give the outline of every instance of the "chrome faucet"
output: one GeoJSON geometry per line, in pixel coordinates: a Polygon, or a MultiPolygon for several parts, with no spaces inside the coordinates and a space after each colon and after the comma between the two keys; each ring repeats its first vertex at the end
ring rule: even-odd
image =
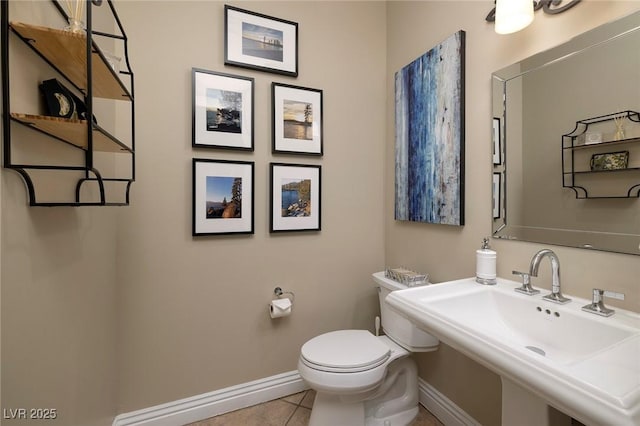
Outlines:
{"type": "Polygon", "coordinates": [[[534,277],[538,277],[538,271],[540,263],[544,257],[548,257],[551,261],[552,277],[552,292],[549,294],[543,297],[543,299],[556,303],[564,304],[570,301],[571,299],[564,297],[561,292],[560,277],[560,269],[559,260],[556,254],[551,249],[543,249],[536,253],[531,260],[529,275],[534,277]]]}

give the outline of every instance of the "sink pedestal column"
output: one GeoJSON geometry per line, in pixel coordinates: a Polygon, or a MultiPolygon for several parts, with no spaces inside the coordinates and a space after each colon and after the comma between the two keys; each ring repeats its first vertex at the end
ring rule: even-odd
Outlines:
{"type": "Polygon", "coordinates": [[[570,426],[571,424],[571,418],[548,405],[546,401],[542,399],[508,379],[501,376],[502,386],[502,426],[570,426]]]}

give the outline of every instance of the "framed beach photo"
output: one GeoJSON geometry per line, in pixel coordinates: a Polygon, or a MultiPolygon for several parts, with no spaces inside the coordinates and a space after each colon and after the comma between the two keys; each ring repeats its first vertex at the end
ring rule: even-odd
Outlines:
{"type": "Polygon", "coordinates": [[[272,148],[272,153],[284,153],[323,156],[323,109],[322,105],[323,95],[322,90],[276,83],[274,81],[272,88],[273,143],[272,148]]]}
{"type": "Polygon", "coordinates": [[[271,190],[270,215],[270,232],[299,231],[319,231],[321,227],[321,166],[311,165],[292,164],[270,163],[270,186],[271,190]]]}
{"type": "Polygon", "coordinates": [[[192,68],[192,101],[193,105],[192,124],[192,147],[201,147],[254,151],[254,79],[252,78],[221,73],[201,69],[192,68]]]}
{"type": "Polygon", "coordinates": [[[192,208],[193,212],[192,235],[196,236],[218,234],[254,234],[254,162],[193,158],[193,197],[192,208]]]}
{"type": "Polygon", "coordinates": [[[224,59],[225,65],[231,65],[263,71],[297,77],[298,73],[298,23],[276,18],[227,5],[225,5],[224,20],[225,35],[224,48],[224,59]]]}

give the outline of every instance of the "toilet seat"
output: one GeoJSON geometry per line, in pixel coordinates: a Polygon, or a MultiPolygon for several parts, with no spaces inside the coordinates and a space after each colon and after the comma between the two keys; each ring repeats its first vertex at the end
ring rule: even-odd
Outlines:
{"type": "Polygon", "coordinates": [[[366,330],[341,330],[323,334],[310,340],[303,345],[301,351],[301,361],[310,368],[321,371],[337,373],[353,373],[371,370],[386,363],[391,355],[391,348],[366,330]]]}

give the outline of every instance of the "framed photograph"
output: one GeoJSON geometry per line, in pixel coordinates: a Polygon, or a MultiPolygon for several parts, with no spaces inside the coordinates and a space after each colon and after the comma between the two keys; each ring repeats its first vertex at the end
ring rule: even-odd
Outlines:
{"type": "Polygon", "coordinates": [[[192,236],[219,234],[254,234],[254,162],[234,161],[193,158],[193,219],[192,236]]]}
{"type": "Polygon", "coordinates": [[[253,151],[254,147],[254,78],[233,75],[192,68],[192,101],[193,105],[192,124],[192,146],[253,151]]]}
{"type": "Polygon", "coordinates": [[[590,167],[591,171],[598,171],[617,170],[626,169],[628,166],[629,151],[621,151],[619,152],[605,153],[592,155],[590,163],[590,167]]]}
{"type": "Polygon", "coordinates": [[[273,145],[272,153],[283,153],[302,154],[322,156],[323,152],[323,111],[322,106],[323,94],[322,90],[308,88],[276,83],[272,84],[273,145]]]}
{"type": "Polygon", "coordinates": [[[225,23],[224,60],[225,64],[291,76],[298,76],[298,24],[293,22],[268,16],[231,6],[225,4],[225,23]]]}
{"type": "Polygon", "coordinates": [[[465,143],[465,32],[460,30],[395,73],[395,220],[460,226],[464,225],[464,198],[465,166],[464,161],[465,143]]]}
{"type": "Polygon", "coordinates": [[[493,165],[501,165],[501,139],[500,118],[493,118],[493,165]]]}
{"type": "Polygon", "coordinates": [[[270,163],[270,178],[271,198],[270,207],[271,217],[270,232],[297,231],[319,231],[321,227],[321,166],[292,164],[270,163]]]}
{"type": "Polygon", "coordinates": [[[501,209],[501,173],[493,173],[492,193],[493,207],[493,218],[496,219],[500,218],[501,214],[500,215],[501,209]]]}

